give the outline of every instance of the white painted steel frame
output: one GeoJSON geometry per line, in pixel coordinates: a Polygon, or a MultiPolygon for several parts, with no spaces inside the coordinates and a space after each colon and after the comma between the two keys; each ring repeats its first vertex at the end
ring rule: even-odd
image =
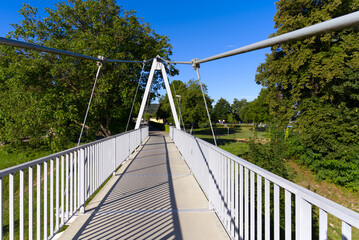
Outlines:
{"type": "Polygon", "coordinates": [[[327,239],[328,233],[328,213],[333,215],[342,221],[342,238],[348,240],[352,237],[352,227],[359,228],[359,214],[338,204],[278,176],[221,149],[211,144],[170,126],[170,136],[176,145],[210,202],[210,206],[216,213],[231,238],[236,239],[263,239],[262,232],[264,230],[264,239],[271,239],[271,235],[276,239],[280,239],[280,209],[284,207],[284,226],[286,239],[291,239],[293,231],[295,230],[297,239],[303,240],[312,239],[312,210],[314,205],[319,208],[319,239],[327,239]],[[284,205],[280,202],[281,191],[284,195],[284,205]],[[295,207],[295,220],[292,213],[292,203],[295,207]],[[295,229],[291,227],[295,221],[295,229]],[[257,210],[255,212],[255,202],[257,210]],[[234,222],[234,232],[232,222],[234,222]],[[261,194],[264,189],[264,195],[261,194]]]}
{"type": "Polygon", "coordinates": [[[142,101],[139,113],[136,122],[135,129],[139,129],[143,115],[146,104],[148,99],[152,84],[155,71],[160,69],[164,81],[172,113],[173,118],[175,122],[176,129],[180,129],[180,125],[178,117],[174,103],[171,90],[168,79],[164,64],[162,62],[159,57],[157,57],[153,60],[148,80],[147,81],[145,92],[142,101]]]}

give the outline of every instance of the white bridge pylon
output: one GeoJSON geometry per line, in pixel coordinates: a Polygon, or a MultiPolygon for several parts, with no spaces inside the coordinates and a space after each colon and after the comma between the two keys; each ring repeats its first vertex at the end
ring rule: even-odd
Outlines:
{"type": "Polygon", "coordinates": [[[153,61],[152,64],[151,68],[144,95],[136,122],[135,129],[139,129],[141,121],[147,100],[148,99],[151,87],[153,81],[154,73],[157,70],[161,70],[165,85],[170,105],[172,111],[172,115],[175,122],[175,127],[180,130],[180,126],[179,121],[174,103],[172,96],[171,90],[168,79],[165,67],[162,60],[157,56],[153,61]]]}

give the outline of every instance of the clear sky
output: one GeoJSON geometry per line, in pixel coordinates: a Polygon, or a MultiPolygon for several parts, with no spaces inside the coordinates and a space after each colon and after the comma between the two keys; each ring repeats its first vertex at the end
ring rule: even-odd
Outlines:
{"type": "MultiPolygon", "coordinates": [[[[254,1],[234,0],[217,1],[211,0],[201,1],[185,0],[177,1],[120,0],[116,2],[127,10],[135,10],[138,17],[142,17],[157,33],[169,36],[170,42],[173,46],[172,60],[183,61],[189,61],[195,58],[201,59],[266,39],[275,31],[273,17],[276,11],[275,6],[276,0],[258,0],[254,1]]],[[[256,98],[261,88],[254,81],[256,70],[259,64],[265,60],[265,53],[269,53],[269,48],[253,52],[201,64],[200,71],[202,82],[208,86],[208,95],[216,101],[222,97],[232,103],[234,98],[245,98],[250,101],[256,98]]],[[[46,14],[42,10],[47,7],[53,8],[56,2],[61,0],[48,0],[44,1],[34,0],[17,1],[0,0],[0,14],[1,18],[0,27],[0,36],[4,37],[12,28],[9,24],[21,21],[18,11],[24,2],[38,8],[42,17],[46,14]]],[[[196,74],[190,65],[176,65],[181,74],[169,80],[180,80],[185,82],[193,78],[197,78],[196,74]]]]}

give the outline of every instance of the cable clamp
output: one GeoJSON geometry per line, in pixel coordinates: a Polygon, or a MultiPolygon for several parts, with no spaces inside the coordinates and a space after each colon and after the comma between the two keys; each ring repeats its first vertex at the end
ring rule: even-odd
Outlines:
{"type": "Polygon", "coordinates": [[[194,69],[195,70],[196,70],[200,68],[200,64],[196,62],[200,61],[198,60],[200,59],[196,58],[191,60],[192,64],[192,66],[194,69]]]}
{"type": "Polygon", "coordinates": [[[97,65],[98,67],[102,67],[104,62],[106,59],[104,56],[98,56],[97,58],[101,61],[97,61],[97,65]]]}

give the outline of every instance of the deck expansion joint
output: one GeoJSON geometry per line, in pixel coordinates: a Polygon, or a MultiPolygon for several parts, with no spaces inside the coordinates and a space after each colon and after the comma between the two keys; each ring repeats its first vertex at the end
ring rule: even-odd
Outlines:
{"type": "Polygon", "coordinates": [[[206,208],[190,208],[188,209],[134,209],[124,210],[126,209],[121,210],[101,211],[91,211],[81,214],[82,215],[93,215],[91,214],[100,215],[108,215],[127,214],[148,214],[167,213],[198,213],[209,212],[213,212],[213,211],[206,208]]]}
{"type": "Polygon", "coordinates": [[[168,176],[166,177],[177,176],[191,176],[191,174],[131,174],[126,173],[122,174],[119,174],[115,176],[120,176],[137,177],[164,177],[168,176]]]}

